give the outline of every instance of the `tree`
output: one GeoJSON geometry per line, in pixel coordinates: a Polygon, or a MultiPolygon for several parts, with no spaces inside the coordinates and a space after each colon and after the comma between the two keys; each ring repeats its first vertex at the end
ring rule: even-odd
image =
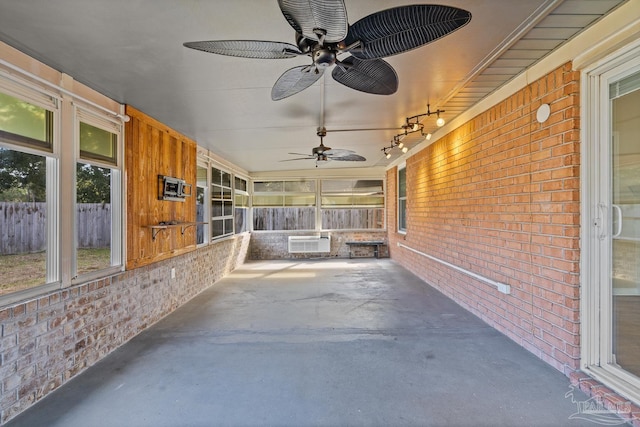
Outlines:
{"type": "Polygon", "coordinates": [[[110,169],[78,163],[77,168],[77,203],[110,203],[111,193],[111,173],[110,169]]]}
{"type": "Polygon", "coordinates": [[[2,148],[0,146],[0,200],[5,201],[20,202],[44,202],[46,199],[46,159],[45,157],[2,148]]]}

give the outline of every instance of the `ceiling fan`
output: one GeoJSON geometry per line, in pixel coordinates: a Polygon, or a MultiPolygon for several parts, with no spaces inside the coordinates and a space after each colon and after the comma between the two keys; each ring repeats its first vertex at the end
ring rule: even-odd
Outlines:
{"type": "Polygon", "coordinates": [[[320,138],[320,145],[312,149],[312,154],[290,153],[287,154],[302,156],[297,158],[282,160],[283,161],[306,160],[316,160],[316,168],[320,164],[333,160],[340,161],[366,161],[366,158],[355,153],[354,151],[345,149],[333,149],[323,144],[323,140],[327,132],[325,127],[319,127],[317,133],[320,138]]]}
{"type": "Polygon", "coordinates": [[[294,67],[283,73],[272,88],[271,96],[273,100],[280,100],[302,91],[317,81],[328,67],[336,65],[331,76],[338,82],[353,89],[372,94],[389,95],[396,92],[398,85],[398,77],[393,67],[381,58],[401,53],[416,48],[440,38],[466,25],[471,19],[470,12],[455,7],[442,5],[411,5],[392,8],[373,13],[349,26],[344,0],[278,0],[279,6],[286,20],[296,32],[296,45],[282,42],[247,40],[222,40],[185,42],[186,47],[207,52],[238,57],[265,59],[280,59],[307,56],[311,57],[313,64],[294,67]],[[349,57],[339,61],[338,54],[351,53],[349,57]]]}

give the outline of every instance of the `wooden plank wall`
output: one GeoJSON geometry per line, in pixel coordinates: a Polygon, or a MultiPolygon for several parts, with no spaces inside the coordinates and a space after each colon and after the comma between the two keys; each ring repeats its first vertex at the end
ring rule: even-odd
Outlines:
{"type": "Polygon", "coordinates": [[[126,114],[132,118],[125,126],[125,158],[127,221],[127,256],[126,269],[132,269],[194,250],[196,246],[196,227],[187,228],[183,235],[180,228],[169,228],[158,232],[155,242],[152,238],[152,231],[148,226],[170,221],[191,222],[196,220],[195,194],[196,182],[197,144],[191,140],[132,107],[127,105],[126,114]],[[184,202],[159,200],[159,183],[158,174],[182,179],[192,186],[194,196],[186,198],[184,202]]]}

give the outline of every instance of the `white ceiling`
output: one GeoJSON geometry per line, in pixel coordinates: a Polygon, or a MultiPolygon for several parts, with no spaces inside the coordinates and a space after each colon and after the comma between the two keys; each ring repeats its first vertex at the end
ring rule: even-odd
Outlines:
{"type": "MultiPolygon", "coordinates": [[[[325,144],[335,148],[350,149],[367,158],[366,162],[330,162],[323,168],[343,168],[384,166],[394,159],[386,160],[381,150],[397,134],[406,117],[424,113],[429,102],[432,110],[444,109],[443,117],[449,121],[623,1],[615,0],[443,0],[438,3],[470,10],[473,18],[468,25],[444,38],[415,50],[385,59],[395,68],[400,81],[398,92],[389,96],[371,95],[355,91],[333,81],[329,72],[313,86],[289,98],[279,101],[271,101],[271,87],[284,71],[295,66],[310,63],[309,57],[275,60],[247,59],[210,54],[185,48],[182,43],[188,41],[238,39],[282,41],[295,44],[294,32],[284,18],[275,0],[0,0],[0,40],[65,73],[119,102],[131,105],[193,139],[202,147],[252,173],[314,168],[312,160],[280,161],[291,157],[288,152],[309,153],[319,142],[315,132],[322,119],[328,131],[325,144]],[[337,129],[395,128],[399,130],[348,132],[331,132],[337,129]]],[[[397,6],[417,3],[413,0],[345,0],[350,24],[373,12],[397,6]]],[[[423,120],[427,130],[435,130],[434,116],[423,120]]]]}

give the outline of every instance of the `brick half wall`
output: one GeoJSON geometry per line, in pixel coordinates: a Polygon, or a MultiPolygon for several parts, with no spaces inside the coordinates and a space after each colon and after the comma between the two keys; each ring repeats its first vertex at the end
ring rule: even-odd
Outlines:
{"type": "Polygon", "coordinates": [[[125,272],[112,277],[60,290],[38,298],[0,309],[0,376],[2,380],[0,399],[0,424],[4,423],[97,362],[130,339],[167,315],[240,265],[246,258],[249,242],[249,234],[245,233],[170,259],[125,272]],[[171,279],[171,268],[175,268],[175,279],[171,279]]]}
{"type": "MultiPolygon", "coordinates": [[[[317,258],[330,258],[334,257],[343,258],[349,258],[349,248],[345,243],[352,241],[387,241],[387,235],[386,231],[363,231],[339,231],[321,232],[331,236],[330,252],[326,253],[288,253],[288,236],[302,236],[319,235],[319,232],[309,231],[256,232],[252,233],[249,251],[249,259],[256,260],[294,259],[317,258]]],[[[368,251],[373,256],[373,247],[356,248],[358,252],[357,256],[366,256],[368,251]]],[[[388,257],[388,246],[380,248],[380,257],[388,257]]]]}
{"type": "MultiPolygon", "coordinates": [[[[395,233],[396,225],[389,221],[389,244],[392,258],[512,339],[567,375],[579,367],[580,348],[579,333],[579,172],[580,160],[579,125],[579,74],[568,63],[514,94],[407,159],[407,235],[395,233]],[[494,281],[511,285],[511,295],[501,294],[496,288],[405,248],[399,247],[398,243],[494,281]],[[545,123],[537,123],[536,116],[537,108],[545,103],[551,106],[551,115],[545,123]]],[[[395,222],[396,208],[395,191],[388,191],[387,218],[395,222]]],[[[397,171],[395,167],[387,173],[387,189],[396,189],[397,171]]]]}

